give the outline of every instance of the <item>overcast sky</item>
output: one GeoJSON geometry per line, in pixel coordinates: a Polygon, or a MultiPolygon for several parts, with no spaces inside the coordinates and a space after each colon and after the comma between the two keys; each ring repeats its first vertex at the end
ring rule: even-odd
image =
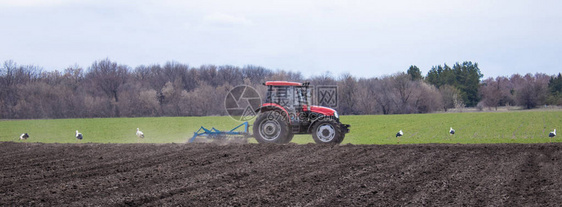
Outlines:
{"type": "Polygon", "coordinates": [[[253,0],[208,0],[194,1],[166,0],[144,1],[94,0],[0,0],[0,61],[12,60],[21,65],[35,65],[47,70],[61,70],[76,64],[86,69],[95,61],[107,58],[133,68],[142,65],[163,64],[171,60],[195,67],[205,64],[243,66],[254,65],[303,73],[306,77],[330,72],[334,77],[347,72],[358,77],[378,77],[406,71],[410,65],[417,65],[425,76],[432,66],[465,61],[477,62],[485,77],[508,76],[515,73],[523,74],[540,72],[552,75],[562,71],[562,1],[484,0],[461,1],[449,0],[395,0],[391,1],[321,0],[285,0],[281,1],[253,0]]]}

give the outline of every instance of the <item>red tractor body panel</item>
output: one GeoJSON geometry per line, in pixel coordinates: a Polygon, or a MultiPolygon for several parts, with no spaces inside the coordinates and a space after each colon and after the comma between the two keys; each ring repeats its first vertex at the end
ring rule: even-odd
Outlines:
{"type": "MultiPolygon", "coordinates": [[[[334,116],[336,112],[337,111],[333,109],[328,107],[318,106],[311,105],[310,107],[310,111],[313,112],[322,114],[326,116],[334,116]]],[[[307,105],[303,105],[303,111],[308,111],[308,107],[307,105]]]]}

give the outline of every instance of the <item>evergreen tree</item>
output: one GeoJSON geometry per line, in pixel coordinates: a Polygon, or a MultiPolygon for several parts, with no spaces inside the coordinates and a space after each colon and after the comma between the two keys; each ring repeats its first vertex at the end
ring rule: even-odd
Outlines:
{"type": "Polygon", "coordinates": [[[461,64],[457,62],[452,68],[446,64],[432,67],[432,68],[428,73],[426,77],[426,81],[434,85],[439,88],[444,85],[450,85],[460,90],[460,93],[463,101],[468,107],[476,106],[480,99],[478,91],[480,80],[483,76],[480,71],[478,67],[477,63],[473,63],[469,61],[466,61],[461,64]]]}
{"type": "Polygon", "coordinates": [[[411,65],[408,70],[407,73],[413,81],[420,80],[423,78],[421,74],[421,70],[416,66],[415,65],[411,65]]]}
{"type": "Polygon", "coordinates": [[[439,75],[440,71],[439,71],[438,67],[442,67],[440,66],[433,66],[428,72],[425,78],[426,81],[431,84],[438,88],[442,85],[439,84],[439,75]]]}
{"type": "Polygon", "coordinates": [[[554,76],[550,78],[548,85],[549,93],[549,95],[547,99],[547,103],[550,104],[557,105],[561,105],[562,103],[562,75],[560,72],[555,78],[554,76]]]}
{"type": "Polygon", "coordinates": [[[555,77],[551,77],[550,81],[548,86],[551,94],[554,95],[558,94],[562,94],[562,74],[560,73],[555,77]]]}
{"type": "Polygon", "coordinates": [[[476,106],[480,99],[478,91],[479,87],[480,80],[483,76],[480,72],[477,63],[473,63],[469,61],[466,61],[461,64],[457,63],[453,66],[453,70],[455,75],[456,81],[456,85],[461,91],[461,95],[463,96],[463,100],[469,107],[476,106]]]}

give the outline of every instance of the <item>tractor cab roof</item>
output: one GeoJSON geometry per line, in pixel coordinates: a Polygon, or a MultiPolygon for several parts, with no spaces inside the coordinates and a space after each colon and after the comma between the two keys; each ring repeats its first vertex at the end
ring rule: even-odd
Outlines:
{"type": "Polygon", "coordinates": [[[269,86],[308,86],[309,84],[308,82],[302,83],[297,82],[281,81],[266,81],[264,84],[264,85],[269,86]]]}
{"type": "Polygon", "coordinates": [[[264,84],[267,86],[302,86],[302,83],[296,82],[280,81],[268,81],[264,84]]]}

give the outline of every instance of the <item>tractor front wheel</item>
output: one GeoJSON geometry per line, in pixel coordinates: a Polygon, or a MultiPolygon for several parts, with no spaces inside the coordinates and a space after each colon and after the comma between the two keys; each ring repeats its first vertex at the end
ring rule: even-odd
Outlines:
{"type": "Polygon", "coordinates": [[[339,144],[343,141],[345,134],[346,133],[343,133],[341,129],[341,125],[339,123],[332,119],[325,119],[327,120],[322,120],[315,123],[313,128],[312,130],[312,134],[314,141],[318,144],[339,144]]]}
{"type": "Polygon", "coordinates": [[[253,129],[253,133],[256,140],[260,143],[287,143],[289,140],[288,139],[291,133],[289,127],[288,121],[283,115],[276,111],[269,111],[264,113],[260,114],[254,123],[253,129]]]}

